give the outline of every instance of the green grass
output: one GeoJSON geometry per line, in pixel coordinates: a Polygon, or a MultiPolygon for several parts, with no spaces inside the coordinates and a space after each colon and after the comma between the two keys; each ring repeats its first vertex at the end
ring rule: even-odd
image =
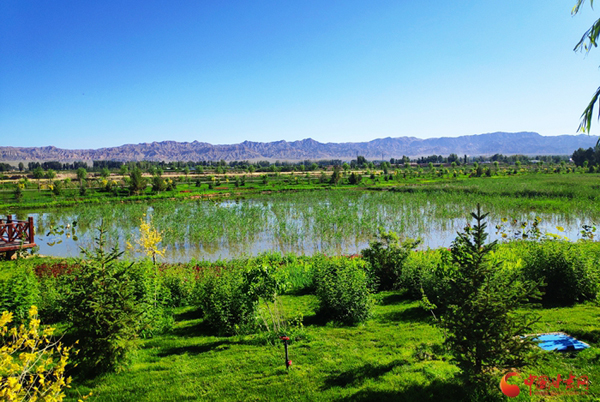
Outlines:
{"type": "MultiPolygon", "coordinates": [[[[143,342],[130,367],[122,372],[84,381],[76,381],[68,394],[72,400],[91,391],[96,401],[166,401],[199,400],[261,401],[268,400],[329,401],[397,401],[401,400],[450,401],[466,400],[465,390],[455,376],[458,371],[443,348],[443,332],[433,325],[431,316],[399,292],[385,292],[375,309],[373,319],[358,327],[342,327],[321,323],[314,316],[315,296],[284,296],[282,300],[287,312],[302,313],[305,318],[305,339],[290,344],[290,357],[293,363],[289,371],[285,370],[282,344],[268,345],[261,343],[259,336],[216,337],[210,334],[192,308],[179,308],[174,330],[168,334],[143,342]]],[[[597,335],[600,313],[599,306],[588,304],[568,308],[537,310],[542,317],[537,329],[541,331],[569,330],[589,342],[593,348],[575,355],[544,352],[541,362],[521,372],[521,381],[529,374],[554,376],[560,372],[564,378],[571,372],[577,375],[588,375],[592,383],[588,397],[564,395],[553,400],[596,400],[600,395],[600,355],[597,335]]],[[[527,387],[521,383],[521,395],[514,400],[529,400],[527,387]]],[[[498,400],[507,399],[497,390],[498,400]]]]}

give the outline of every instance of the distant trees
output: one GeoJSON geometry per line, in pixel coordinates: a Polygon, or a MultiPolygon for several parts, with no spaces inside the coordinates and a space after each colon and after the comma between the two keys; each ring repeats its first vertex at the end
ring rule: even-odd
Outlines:
{"type": "Polygon", "coordinates": [[[576,166],[583,166],[587,162],[587,166],[594,166],[600,164],[600,147],[591,148],[591,147],[586,150],[580,148],[572,154],[572,159],[576,166]]]}

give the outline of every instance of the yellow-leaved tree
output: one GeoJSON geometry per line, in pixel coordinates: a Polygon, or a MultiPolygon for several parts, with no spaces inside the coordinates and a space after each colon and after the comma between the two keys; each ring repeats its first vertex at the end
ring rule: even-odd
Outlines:
{"type": "Polygon", "coordinates": [[[71,349],[51,339],[54,328],[41,328],[37,307],[32,306],[29,311],[29,322],[18,325],[11,325],[13,321],[13,314],[4,310],[0,318],[0,338],[2,342],[0,349],[0,400],[11,401],[43,401],[47,402],[62,401],[65,396],[63,392],[64,387],[69,387],[70,377],[65,377],[65,370],[71,349]]]}
{"type": "Polygon", "coordinates": [[[160,248],[159,245],[162,240],[162,233],[152,225],[152,219],[146,220],[146,214],[141,218],[140,229],[139,227],[140,234],[139,238],[135,241],[136,246],[132,245],[129,241],[126,246],[130,249],[141,252],[151,257],[154,264],[156,264],[156,260],[157,256],[164,257],[165,248],[160,248]]]}

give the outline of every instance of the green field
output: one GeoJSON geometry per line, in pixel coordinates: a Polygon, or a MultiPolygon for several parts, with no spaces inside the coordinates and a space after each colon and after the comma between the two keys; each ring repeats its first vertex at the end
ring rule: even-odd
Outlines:
{"type": "MultiPolygon", "coordinates": [[[[600,243],[588,240],[577,242],[539,238],[515,241],[522,220],[527,220],[526,230],[537,215],[593,224],[600,217],[598,174],[528,174],[475,178],[410,178],[407,182],[389,181],[333,186],[328,183],[312,183],[302,190],[294,184],[277,183],[274,193],[264,194],[264,188],[217,202],[190,198],[190,193],[171,193],[167,200],[146,200],[126,197],[118,209],[92,194],[75,212],[66,208],[54,211],[49,205],[37,204],[40,209],[18,208],[18,214],[46,212],[39,234],[58,224],[78,220],[78,231],[93,230],[102,222],[119,222],[135,241],[141,216],[152,206],[153,223],[163,236],[161,246],[178,249],[193,240],[208,248],[230,243],[247,248],[266,225],[271,225],[273,244],[295,244],[304,237],[331,245],[326,256],[319,253],[271,253],[210,262],[200,259],[178,264],[161,262],[155,267],[149,259],[118,260],[119,272],[135,286],[135,299],[150,312],[141,331],[124,345],[134,346],[116,372],[81,374],[76,367],[67,370],[75,378],[65,400],[76,400],[92,391],[90,400],[105,401],[146,400],[295,400],[320,401],[423,400],[427,401],[506,400],[498,388],[504,371],[491,369],[491,382],[476,394],[461,376],[439,319],[446,314],[443,305],[450,283],[444,275],[452,269],[447,249],[411,251],[396,265],[398,278],[387,284],[396,290],[377,291],[373,266],[361,256],[335,257],[335,246],[362,236],[363,244],[375,240],[378,226],[404,234],[411,225],[421,225],[427,220],[440,227],[459,220],[461,228],[477,202],[488,212],[489,232],[506,217],[508,237],[490,256],[490,261],[499,265],[494,280],[542,280],[543,299],[522,305],[516,314],[532,313],[540,318],[530,333],[567,332],[592,346],[580,353],[536,352],[509,382],[520,385],[520,395],[512,400],[547,400],[534,385],[532,398],[524,381],[530,376],[589,376],[589,391],[568,391],[563,383],[551,400],[598,400],[600,396],[600,297],[600,243]],[[337,263],[363,291],[372,308],[370,316],[351,325],[326,316],[323,309],[320,271],[337,263]],[[260,292],[253,309],[239,318],[225,306],[245,297],[244,287],[249,275],[260,275],[279,284],[275,304],[260,292]],[[278,335],[290,335],[290,369],[286,370],[283,347],[278,335]],[[425,306],[420,297],[424,293],[437,307],[425,306]],[[188,226],[171,227],[177,221],[189,222],[188,226]],[[228,325],[215,325],[220,316],[228,325]]],[[[56,326],[66,344],[77,340],[67,295],[79,279],[84,260],[39,257],[0,263],[0,300],[3,308],[22,313],[30,303],[38,305],[42,322],[56,326]]],[[[122,234],[108,226],[109,243],[122,234]]],[[[343,292],[353,293],[353,284],[343,292]]],[[[102,294],[103,280],[96,291],[102,294]]],[[[330,289],[344,288],[343,282],[330,289]]]]}

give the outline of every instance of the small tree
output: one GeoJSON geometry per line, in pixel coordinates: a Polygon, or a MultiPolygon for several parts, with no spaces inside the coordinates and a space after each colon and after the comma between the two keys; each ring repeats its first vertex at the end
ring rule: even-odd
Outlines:
{"type": "Polygon", "coordinates": [[[69,312],[70,321],[80,346],[80,359],[85,369],[100,371],[112,371],[119,367],[135,345],[133,341],[137,338],[141,325],[139,318],[146,306],[136,299],[135,281],[131,275],[132,264],[121,264],[116,261],[123,254],[115,247],[110,251],[105,251],[104,230],[101,226],[95,248],[91,250],[81,249],[84,256],[79,262],[80,269],[72,273],[73,277],[65,298],[65,310],[69,312]]]}
{"type": "Polygon", "coordinates": [[[530,298],[539,298],[538,283],[513,281],[506,272],[500,272],[499,264],[491,264],[488,260],[488,255],[496,247],[497,241],[485,244],[488,235],[485,231],[487,225],[484,221],[488,214],[482,214],[479,204],[476,212],[470,215],[476,220],[474,227],[468,224],[451,245],[451,259],[456,269],[450,271],[450,290],[443,301],[447,308],[442,318],[442,323],[448,334],[447,343],[468,384],[485,381],[494,371],[523,366],[533,340],[519,337],[530,331],[531,325],[538,320],[529,314],[517,315],[514,311],[530,298]]]}
{"type": "Polygon", "coordinates": [[[152,178],[152,191],[159,193],[162,191],[165,191],[166,187],[166,185],[165,181],[161,176],[157,175],[152,178]]]}
{"type": "Polygon", "coordinates": [[[335,166],[334,169],[330,179],[330,183],[334,185],[337,185],[341,179],[341,170],[339,166],[335,166]]]}
{"type": "Polygon", "coordinates": [[[87,174],[88,174],[86,169],[82,167],[78,168],[76,173],[77,175],[77,177],[80,183],[80,186],[83,185],[84,180],[87,178],[87,174]]]}
{"type": "Polygon", "coordinates": [[[130,192],[134,194],[138,194],[146,188],[146,180],[142,176],[142,171],[138,168],[134,168],[130,173],[130,182],[129,184],[130,192]]]}
{"type": "MultiPolygon", "coordinates": [[[[140,237],[135,242],[137,250],[152,258],[153,264],[156,265],[156,258],[159,256],[164,257],[165,249],[158,247],[162,240],[162,235],[160,231],[154,227],[151,220],[145,220],[145,215],[140,221],[140,237]]],[[[128,248],[132,249],[136,248],[130,243],[128,243],[128,248]]]]}
{"type": "Polygon", "coordinates": [[[57,172],[52,169],[48,169],[45,174],[45,177],[50,180],[53,180],[56,176],[57,174],[55,173],[57,172]]]}
{"type": "Polygon", "coordinates": [[[40,179],[43,178],[44,174],[44,170],[40,167],[39,166],[34,169],[33,173],[32,173],[34,178],[38,180],[38,191],[40,188],[40,179]]]}

